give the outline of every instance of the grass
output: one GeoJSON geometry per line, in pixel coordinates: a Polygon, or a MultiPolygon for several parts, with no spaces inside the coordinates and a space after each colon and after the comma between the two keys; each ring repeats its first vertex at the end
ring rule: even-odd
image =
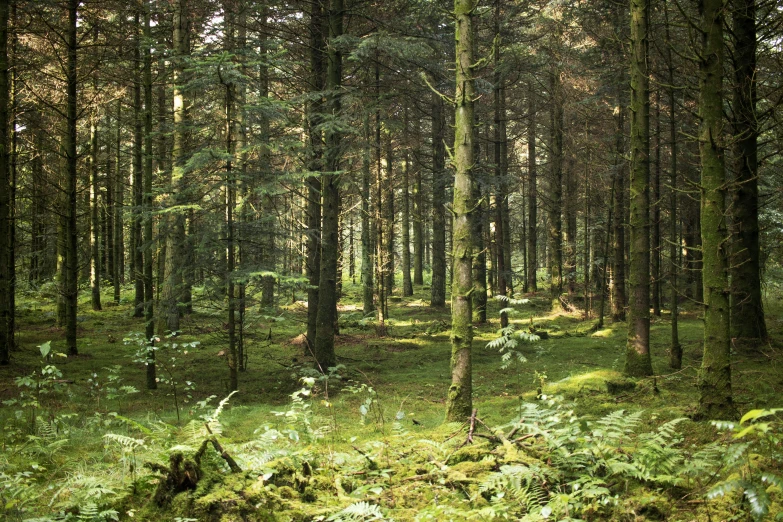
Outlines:
{"type": "MultiPolygon", "coordinates": [[[[669,319],[654,318],[650,337],[655,377],[629,383],[621,374],[625,347],[626,323],[612,324],[595,333],[580,314],[550,313],[547,300],[533,296],[512,319],[522,329],[531,324],[548,331],[551,338],[520,348],[528,362],[501,369],[499,353],[484,346],[496,336],[498,303],[490,302],[490,324],[476,326],[474,348],[474,405],[481,420],[491,427],[509,422],[523,402],[536,402],[538,395],[563,397],[583,419],[596,419],[616,410],[643,411],[643,427],[652,429],[663,421],[694,414],[698,399],[697,378],[701,355],[702,327],[697,311],[688,309],[680,316],[680,339],[684,349],[682,370],[668,369],[669,319]]],[[[388,452],[419,452],[412,440],[452,437],[458,426],[443,425],[444,401],[450,378],[449,311],[427,307],[428,291],[418,288],[414,296],[390,302],[389,336],[378,338],[371,322],[363,321],[355,303],[360,302],[359,286],[345,284],[340,336],[337,341],[340,380],[317,382],[306,402],[314,424],[331,427],[323,448],[309,450],[333,459],[342,454],[357,456],[356,447],[379,443],[406,432],[405,442],[386,451],[390,469],[403,461],[388,452]],[[364,389],[352,392],[345,389],[347,382],[364,389]],[[399,411],[405,414],[395,428],[395,417],[399,411]],[[362,416],[362,404],[372,407],[362,416]]],[[[122,343],[129,333],[144,330],[142,321],[131,317],[130,289],[124,290],[122,303],[115,307],[104,294],[104,311],[90,311],[88,293],[81,294],[79,313],[79,356],[54,360],[62,372],[63,390],[42,399],[46,418],[53,422],[57,415],[77,414],[63,423],[79,443],[52,450],[52,457],[35,457],[50,468],[46,478],[35,479],[50,488],[73,472],[73,462],[80,462],[80,476],[98,468],[126,481],[130,468],[116,465],[117,450],[108,450],[102,432],[118,429],[111,412],[148,425],[161,421],[181,428],[205,410],[197,404],[211,396],[224,397],[228,394],[225,328],[220,306],[205,300],[196,303],[196,313],[183,319],[181,340],[201,342],[199,347],[177,360],[178,379],[195,383],[192,400],[184,405],[183,420],[177,424],[171,388],[163,385],[156,391],[145,390],[144,366],[133,361],[134,347],[122,343]],[[90,383],[107,381],[109,367],[121,365],[122,384],[135,387],[139,392],[111,400],[90,383]]],[[[291,427],[287,417],[274,414],[289,409],[290,395],[301,387],[300,377],[313,365],[301,342],[306,311],[302,302],[283,304],[272,314],[252,309],[248,314],[247,348],[249,353],[247,371],[240,373],[239,390],[221,418],[223,432],[234,448],[255,439],[263,426],[283,432],[291,427]]],[[[37,346],[49,340],[55,350],[64,351],[64,332],[56,327],[54,309],[50,300],[31,292],[20,299],[18,345],[11,366],[0,368],[0,399],[11,400],[20,392],[13,379],[30,373],[41,365],[37,346]]],[[[783,383],[780,377],[780,345],[774,344],[735,354],[733,370],[734,397],[740,409],[777,407],[783,383]]],[[[416,501],[405,502],[368,493],[393,512],[396,519],[406,520],[424,503],[433,501],[419,492],[416,501]]],[[[687,443],[701,443],[716,439],[711,425],[688,422],[681,426],[687,443]]],[[[3,408],[4,445],[24,429],[24,423],[14,418],[14,407],[3,408]]],[[[774,339],[781,339],[781,310],[777,300],[769,300],[769,327],[774,339]]],[[[123,506],[124,512],[142,509],[143,489],[123,506]]],[[[6,455],[3,463],[8,470],[33,457],[6,455]]],[[[327,502],[308,514],[332,512],[345,502],[327,502]]],[[[47,510],[46,506],[31,501],[31,510],[47,510]]],[[[156,457],[165,462],[165,452],[156,457]]]]}

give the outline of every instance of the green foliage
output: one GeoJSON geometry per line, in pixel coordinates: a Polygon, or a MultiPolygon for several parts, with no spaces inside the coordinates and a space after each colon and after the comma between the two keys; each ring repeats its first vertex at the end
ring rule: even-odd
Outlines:
{"type": "MultiPolygon", "coordinates": [[[[721,465],[725,478],[713,486],[707,493],[707,498],[712,499],[723,497],[742,501],[733,503],[739,515],[746,514],[758,521],[764,520],[767,516],[772,514],[770,509],[773,504],[773,498],[783,501],[783,477],[780,473],[783,457],[781,446],[783,439],[783,426],[778,416],[783,409],[754,409],[744,414],[739,423],[720,421],[712,422],[718,429],[731,435],[734,442],[723,454],[721,465]]],[[[776,513],[775,520],[783,520],[783,511],[776,513]]]]}
{"type": "Polygon", "coordinates": [[[188,342],[178,341],[176,333],[169,334],[163,343],[158,336],[148,340],[139,331],[128,335],[124,340],[125,345],[137,346],[133,361],[147,365],[155,364],[160,371],[156,380],[168,388],[168,395],[172,397],[178,422],[181,422],[180,406],[192,401],[195,388],[195,382],[188,379],[186,373],[189,367],[187,360],[190,353],[201,344],[197,341],[188,342]]]}

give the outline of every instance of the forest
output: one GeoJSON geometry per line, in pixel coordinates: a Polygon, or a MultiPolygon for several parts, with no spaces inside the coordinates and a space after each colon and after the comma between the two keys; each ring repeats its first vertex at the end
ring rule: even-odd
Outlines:
{"type": "Polygon", "coordinates": [[[0,0],[0,516],[9,521],[482,521],[489,520],[644,521],[783,520],[783,176],[783,1],[772,0],[0,0]]]}

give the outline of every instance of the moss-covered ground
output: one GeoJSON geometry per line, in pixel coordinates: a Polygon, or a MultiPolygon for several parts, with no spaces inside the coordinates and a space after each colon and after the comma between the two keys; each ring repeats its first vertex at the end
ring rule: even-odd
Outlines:
{"type": "MultiPolygon", "coordinates": [[[[301,381],[311,374],[312,361],[302,340],[307,305],[288,295],[275,311],[248,310],[246,331],[247,369],[240,374],[239,389],[211,426],[228,453],[236,457],[244,472],[230,474],[223,459],[209,445],[199,465],[196,489],[172,495],[161,506],[152,499],[161,477],[143,466],[146,461],[168,466],[171,453],[181,452],[187,461],[208,436],[200,419],[228,395],[227,341],[223,305],[201,297],[193,315],[184,318],[178,343],[198,341],[200,345],[175,352],[163,346],[158,353],[161,379],[158,390],[146,391],[144,365],[133,358],[137,347],[123,341],[133,332],[144,330],[142,320],[132,318],[131,293],[117,306],[104,294],[104,311],[90,312],[87,292],[80,298],[79,357],[50,357],[61,373],[42,385],[40,345],[50,340],[53,351],[64,351],[64,331],[56,326],[52,297],[33,292],[20,298],[18,344],[11,366],[0,368],[3,444],[2,462],[4,515],[11,521],[58,513],[87,520],[101,520],[100,509],[114,509],[121,520],[281,520],[372,519],[373,514],[396,520],[483,520],[493,517],[544,519],[555,508],[551,517],[567,518],[570,508],[592,520],[720,520],[748,512],[728,496],[715,502],[704,499],[709,480],[691,480],[667,486],[651,480],[630,480],[595,470],[608,490],[569,508],[568,492],[545,489],[565,476],[545,478],[542,492],[525,486],[528,495],[548,495],[548,499],[515,499],[516,511],[486,482],[507,466],[554,465],[541,435],[517,442],[507,440],[492,428],[511,423],[525,404],[565,412],[588,433],[588,424],[619,410],[641,413],[635,432],[651,432],[666,421],[694,414],[698,400],[697,377],[701,357],[702,325],[697,309],[686,307],[680,317],[683,369],[668,369],[669,319],[666,313],[652,320],[652,359],[656,377],[631,381],[622,376],[626,326],[623,322],[594,331],[595,317],[551,311],[547,299],[531,294],[511,320],[521,329],[546,330],[549,339],[517,347],[527,360],[502,369],[500,353],[484,346],[497,337],[499,303],[491,302],[488,325],[476,325],[473,351],[475,426],[474,442],[467,442],[470,424],[444,424],[444,402],[449,382],[449,311],[427,306],[428,289],[419,287],[412,298],[393,297],[387,335],[379,338],[375,323],[361,316],[359,286],[345,284],[341,306],[340,335],[337,341],[338,366],[330,380],[301,381]],[[359,502],[365,518],[351,518],[340,510],[359,502]],[[16,379],[35,374],[26,387],[16,379]]],[[[734,397],[739,411],[779,406],[783,385],[780,306],[776,298],[766,303],[772,343],[736,349],[732,368],[734,397]]],[[[681,421],[671,444],[693,453],[711,440],[728,441],[712,424],[681,421]]],[[[616,451],[630,451],[619,442],[616,451]]]]}

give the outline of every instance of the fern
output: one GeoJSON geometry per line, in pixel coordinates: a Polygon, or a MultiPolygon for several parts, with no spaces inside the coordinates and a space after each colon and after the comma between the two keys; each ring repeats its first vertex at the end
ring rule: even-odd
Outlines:
{"type": "Polygon", "coordinates": [[[327,520],[333,522],[358,522],[376,520],[385,520],[382,512],[379,506],[362,501],[349,506],[337,513],[330,516],[327,520]]]}

